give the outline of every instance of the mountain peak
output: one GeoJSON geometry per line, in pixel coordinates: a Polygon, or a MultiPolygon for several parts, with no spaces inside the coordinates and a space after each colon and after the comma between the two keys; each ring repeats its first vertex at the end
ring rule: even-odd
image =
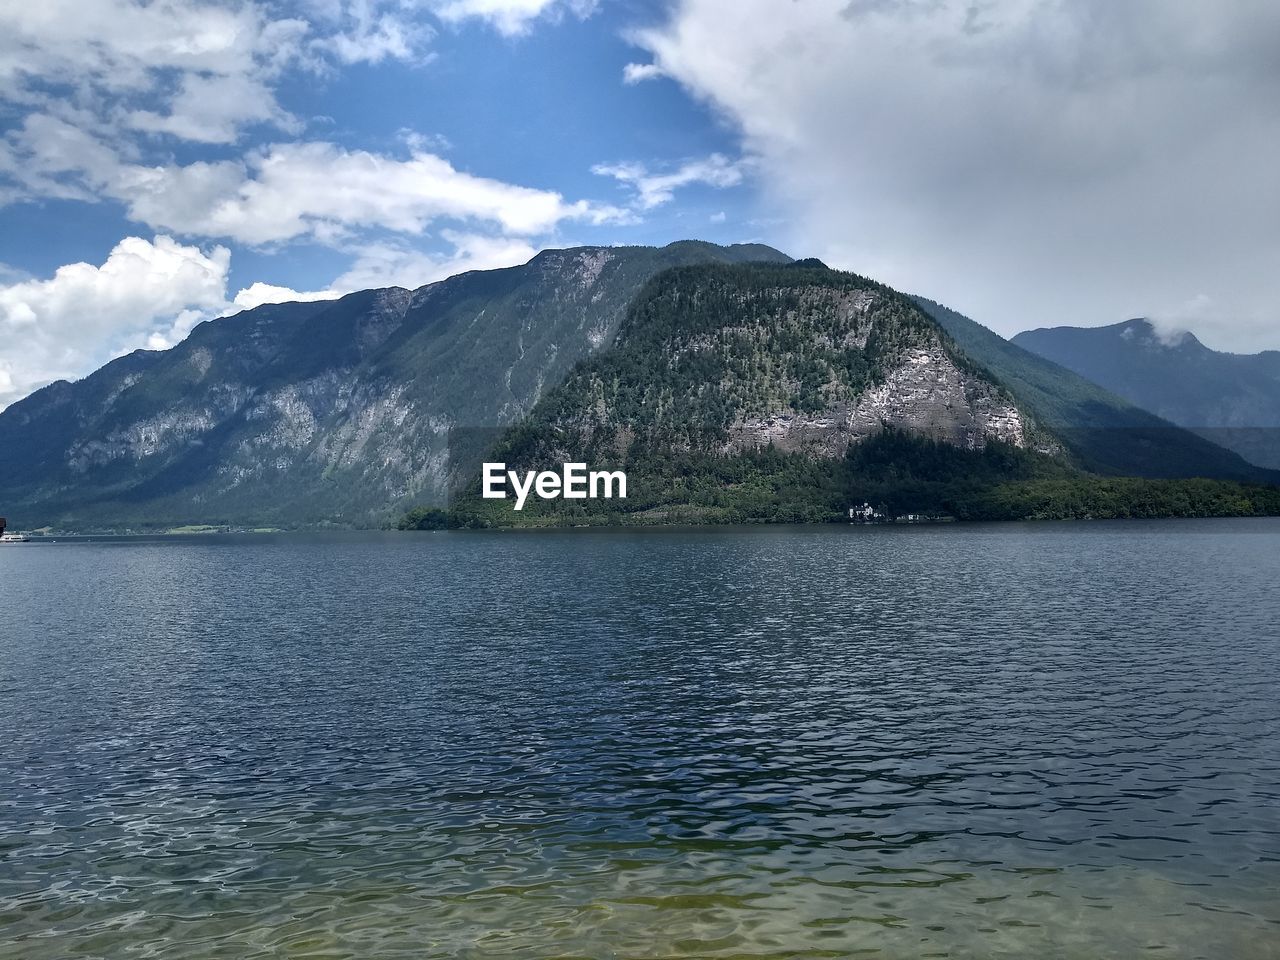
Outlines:
{"type": "Polygon", "coordinates": [[[1145,318],[1135,318],[1119,324],[1094,328],[1062,327],[1029,331],[1015,336],[1012,342],[1076,372],[1133,403],[1235,451],[1257,466],[1280,469],[1280,353],[1244,355],[1220,352],[1207,347],[1191,332],[1170,333],[1145,318]]]}

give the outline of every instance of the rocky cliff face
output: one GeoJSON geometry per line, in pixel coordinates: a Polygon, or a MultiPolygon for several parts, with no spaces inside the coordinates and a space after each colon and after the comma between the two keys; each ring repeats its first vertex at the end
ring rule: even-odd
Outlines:
{"type": "MultiPolygon", "coordinates": [[[[901,364],[889,370],[881,383],[866,389],[853,401],[837,403],[815,414],[776,411],[746,418],[731,425],[728,451],[771,446],[784,451],[812,451],[828,457],[841,456],[851,443],[866,439],[888,426],[971,450],[982,450],[993,439],[1021,448],[1028,447],[1030,431],[1027,418],[1008,397],[992,384],[960,369],[937,340],[905,352],[901,364]]],[[[1035,446],[1046,452],[1055,451],[1055,445],[1042,436],[1035,446]]]]}
{"type": "Polygon", "coordinates": [[[172,351],[136,353],[113,362],[78,383],[57,382],[0,413],[0,504],[25,526],[160,526],[188,523],[369,525],[395,513],[402,502],[442,500],[448,469],[447,437],[454,426],[498,426],[518,420],[578,360],[612,342],[627,306],[642,285],[660,269],[689,263],[787,258],[767,247],[727,247],[685,242],[662,248],[586,248],[544,252],[522,267],[465,274],[411,291],[397,288],[365,291],[331,302],[270,305],[202,325],[172,351]]]}

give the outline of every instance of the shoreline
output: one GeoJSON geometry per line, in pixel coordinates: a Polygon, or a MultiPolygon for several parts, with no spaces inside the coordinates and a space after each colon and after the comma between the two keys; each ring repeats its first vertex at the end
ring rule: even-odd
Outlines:
{"type": "Polygon", "coordinates": [[[403,535],[440,534],[512,534],[614,532],[678,533],[768,531],[834,531],[848,529],[868,532],[960,530],[1033,528],[1038,530],[1175,525],[1182,530],[1197,525],[1265,523],[1272,522],[1280,529],[1280,515],[1247,515],[1241,516],[1058,518],[999,520],[955,520],[940,522],[908,522],[894,523],[739,521],[735,522],[691,523],[525,524],[482,527],[451,527],[432,530],[400,529],[380,527],[214,530],[198,532],[148,531],[80,532],[33,536],[22,545],[83,544],[93,542],[196,542],[230,539],[241,540],[344,539],[384,538],[388,540],[413,539],[403,535]]]}

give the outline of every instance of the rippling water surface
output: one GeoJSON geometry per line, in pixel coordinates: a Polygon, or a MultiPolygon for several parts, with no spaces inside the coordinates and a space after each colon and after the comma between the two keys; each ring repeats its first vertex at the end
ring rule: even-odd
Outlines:
{"type": "Polygon", "coordinates": [[[803,957],[1280,958],[1280,523],[1223,521],[1143,524],[267,537],[22,545],[0,549],[0,958],[72,958],[803,957]]]}

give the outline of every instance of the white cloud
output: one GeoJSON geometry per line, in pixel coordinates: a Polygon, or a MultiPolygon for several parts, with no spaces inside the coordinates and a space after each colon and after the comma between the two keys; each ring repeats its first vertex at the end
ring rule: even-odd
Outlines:
{"type": "Polygon", "coordinates": [[[53,380],[83,375],[114,354],[148,344],[167,344],[182,336],[199,320],[224,306],[230,252],[220,245],[207,251],[183,245],[164,235],[151,241],[131,236],[119,242],[99,267],[83,262],[60,267],[51,278],[22,280],[0,286],[0,341],[8,346],[0,360],[0,408],[53,380]]]}
{"type": "Polygon", "coordinates": [[[635,189],[639,206],[645,210],[672,201],[676,189],[695,184],[701,184],[717,188],[725,188],[739,185],[743,180],[743,165],[720,154],[711,154],[708,158],[689,161],[674,170],[664,173],[653,173],[642,163],[599,164],[592,168],[595,174],[611,177],[635,189]]]}
{"type": "Polygon", "coordinates": [[[115,179],[119,197],[128,203],[131,217],[154,226],[194,235],[226,237],[255,245],[307,237],[326,242],[338,240],[354,229],[377,227],[401,233],[421,234],[434,220],[479,221],[498,225],[504,231],[522,236],[547,232],[566,219],[601,223],[617,217],[618,211],[565,200],[559,193],[523,187],[458,171],[448,161],[431,153],[415,152],[403,160],[360,150],[350,151],[328,142],[278,144],[250,157],[247,164],[194,164],[186,167],[130,168],[115,179]]]}
{"type": "Polygon", "coordinates": [[[145,110],[133,110],[127,117],[128,125],[141,131],[171,134],[183,140],[207,143],[233,143],[238,139],[240,128],[250,123],[270,123],[280,129],[296,133],[302,125],[277,105],[271,92],[262,79],[243,75],[203,76],[189,74],[182,79],[179,90],[170,103],[168,114],[145,110]]]}
{"type": "Polygon", "coordinates": [[[342,292],[335,290],[311,291],[297,291],[287,287],[255,281],[248,287],[240,290],[233,299],[234,306],[242,310],[248,310],[267,303],[306,302],[334,299],[341,296],[342,292]]]}
{"type": "Polygon", "coordinates": [[[629,63],[624,66],[623,73],[624,84],[633,85],[646,81],[663,77],[665,73],[655,64],[629,63]]]}
{"type": "Polygon", "coordinates": [[[129,218],[156,229],[200,237],[218,237],[258,245],[304,238],[335,245],[347,244],[353,232],[373,228],[417,235],[437,220],[495,225],[505,234],[531,236],[546,233],[565,221],[583,221],[596,224],[625,221],[627,214],[619,208],[567,200],[557,192],[524,187],[459,171],[443,158],[415,146],[405,159],[316,141],[276,144],[250,154],[246,159],[151,166],[122,159],[107,144],[75,126],[47,115],[34,115],[12,136],[9,169],[29,188],[50,196],[105,197],[125,203],[129,218]]]}
{"type": "Polygon", "coordinates": [[[284,52],[266,45],[294,42],[306,26],[301,21],[268,19],[254,3],[234,7],[186,0],[149,4],[127,0],[102,0],[89,4],[71,0],[47,0],[40,4],[6,3],[4,32],[0,36],[0,78],[21,82],[33,78],[120,91],[150,87],[155,81],[154,71],[166,70],[227,75],[247,73],[284,52]]]}
{"type": "Polygon", "coordinates": [[[7,3],[0,38],[0,88],[11,102],[57,110],[62,102],[73,102],[92,112],[101,125],[126,124],[209,142],[230,142],[241,125],[257,122],[289,123],[288,114],[280,107],[268,82],[301,56],[308,25],[297,18],[273,17],[255,3],[228,5],[190,0],[144,3],[133,0],[44,0],[38,3],[7,3]],[[213,121],[207,133],[202,121],[213,121]]]}
{"type": "Polygon", "coordinates": [[[432,5],[438,15],[446,21],[457,22],[469,19],[480,19],[488,22],[503,34],[512,36],[526,33],[534,20],[547,15],[556,16],[568,12],[582,18],[590,15],[597,6],[596,0],[432,0],[432,5]]]}
{"type": "Polygon", "coordinates": [[[397,133],[397,138],[413,153],[430,153],[441,154],[449,152],[454,146],[450,140],[442,134],[424,134],[418,131],[407,128],[401,128],[397,133]]]}
{"type": "Polygon", "coordinates": [[[1193,327],[1203,329],[1206,324],[1216,322],[1220,316],[1211,297],[1201,293],[1178,304],[1169,309],[1155,311],[1148,318],[1157,337],[1165,344],[1171,346],[1177,345],[1193,327]]]}
{"type": "Polygon", "coordinates": [[[1050,323],[1111,322],[1207,291],[1215,300],[1274,317],[1280,282],[1275,213],[1280,207],[1280,180],[1272,170],[1280,150],[1280,114],[1273,108],[1280,75],[1280,5],[1253,0],[1209,4],[1196,0],[1076,0],[806,0],[779,17],[775,0],[675,0],[668,22],[635,37],[661,71],[737,126],[771,202],[791,220],[788,247],[943,300],[1007,332],[1050,323]]]}
{"type": "Polygon", "coordinates": [[[424,49],[435,33],[429,26],[406,17],[405,11],[412,9],[412,4],[383,4],[375,0],[348,0],[331,13],[331,18],[343,28],[314,42],[313,49],[333,54],[342,64],[378,63],[388,59],[425,61],[424,49]]]}
{"type": "Polygon", "coordinates": [[[121,161],[116,152],[91,135],[64,121],[41,114],[25,118],[21,127],[0,138],[0,180],[7,177],[15,186],[8,200],[35,197],[92,201],[98,196],[89,184],[119,167],[121,161]]]}
{"type": "Polygon", "coordinates": [[[727,214],[723,211],[719,211],[710,215],[709,221],[714,224],[722,224],[726,222],[727,218],[727,214]]]}
{"type": "Polygon", "coordinates": [[[235,143],[245,127],[264,123],[293,134],[301,125],[277,100],[276,87],[287,69],[327,75],[335,66],[392,59],[411,62],[430,60],[429,43],[435,34],[412,2],[404,0],[344,0],[296,5],[292,15],[281,12],[284,5],[272,2],[200,0],[42,0],[38,3],[6,3],[0,33],[0,99],[29,112],[42,111],[63,119],[77,111],[76,127],[120,140],[129,129],[203,143],[235,143]]]}

